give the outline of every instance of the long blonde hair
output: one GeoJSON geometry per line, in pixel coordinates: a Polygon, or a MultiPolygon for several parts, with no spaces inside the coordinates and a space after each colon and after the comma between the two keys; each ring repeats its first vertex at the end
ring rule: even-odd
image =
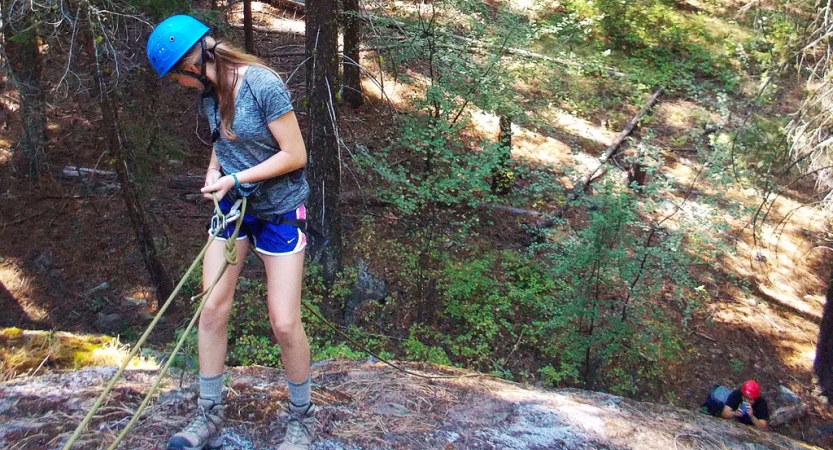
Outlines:
{"type": "Polygon", "coordinates": [[[238,80],[235,71],[235,77],[230,80],[226,75],[240,66],[258,66],[270,71],[280,80],[280,75],[272,69],[259,57],[252,55],[233,45],[206,35],[203,39],[192,47],[177,63],[174,68],[180,70],[189,65],[199,66],[209,61],[214,62],[216,73],[215,89],[219,108],[220,120],[220,130],[226,138],[232,140],[236,139],[236,135],[231,130],[235,117],[234,92],[234,87],[238,80]],[[203,47],[208,61],[202,61],[203,47]]]}

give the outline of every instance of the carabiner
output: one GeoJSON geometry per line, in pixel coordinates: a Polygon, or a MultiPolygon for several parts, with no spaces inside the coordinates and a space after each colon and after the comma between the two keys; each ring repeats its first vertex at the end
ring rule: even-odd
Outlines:
{"type": "Polygon", "coordinates": [[[237,199],[230,209],[228,213],[223,214],[219,207],[215,210],[215,214],[211,220],[211,234],[217,234],[240,217],[240,207],[242,203],[242,199],[237,199]]]}

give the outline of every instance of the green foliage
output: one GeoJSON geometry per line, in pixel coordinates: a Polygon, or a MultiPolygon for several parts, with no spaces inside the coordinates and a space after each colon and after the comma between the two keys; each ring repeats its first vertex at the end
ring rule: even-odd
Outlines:
{"type": "Polygon", "coordinates": [[[441,336],[438,332],[423,325],[418,324],[411,327],[409,331],[409,337],[400,345],[408,360],[429,362],[434,364],[445,365],[451,365],[451,362],[446,353],[442,348],[425,344],[422,340],[434,341],[441,340],[441,336]]]}
{"type": "Polygon", "coordinates": [[[385,351],[388,340],[383,336],[372,334],[361,328],[354,326],[345,327],[339,325],[347,297],[351,294],[357,279],[357,268],[347,266],[332,284],[325,283],[322,276],[323,270],[322,265],[308,262],[305,273],[303,297],[305,301],[302,310],[304,325],[310,344],[312,359],[317,360],[337,358],[360,359],[369,356],[366,350],[385,358],[391,358],[391,354],[385,351]]]}
{"type": "MultiPolygon", "coordinates": [[[[493,20],[484,25],[482,17],[493,13],[481,3],[465,1],[444,2],[439,8],[452,13],[445,17],[438,13],[427,21],[420,19],[413,26],[423,30],[411,45],[390,57],[391,66],[397,74],[405,61],[422,60],[429,68],[425,71],[430,82],[423,97],[414,99],[415,109],[421,113],[407,116],[401,121],[397,142],[375,153],[362,152],[354,159],[363,171],[380,185],[379,195],[385,200],[394,204],[400,214],[413,225],[409,229],[442,225],[437,216],[439,208],[470,207],[492,198],[490,181],[494,170],[501,175],[496,192],[506,192],[506,183],[515,176],[497,142],[462,139],[469,115],[467,107],[474,105],[488,112],[515,117],[523,116],[513,86],[514,78],[501,59],[500,50],[485,58],[461,50],[459,41],[439,25],[452,16],[456,23],[497,49],[511,45],[526,37],[527,24],[522,16],[508,13],[495,15],[493,20]],[[401,154],[410,155],[404,160],[398,159],[401,154]]],[[[438,237],[435,232],[417,232],[419,238],[427,240],[415,246],[420,259],[417,265],[437,269],[438,254],[431,247],[438,237]]],[[[468,228],[464,220],[459,220],[453,225],[468,228]]]]}
{"type": "MultiPolygon", "coordinates": [[[[169,358],[173,358],[172,367],[177,367],[195,374],[199,372],[197,337],[197,332],[196,328],[192,328],[185,338],[182,345],[176,354],[171,354],[169,358]]],[[[176,331],[174,339],[167,345],[166,352],[172,352],[175,347],[177,342],[183,337],[184,327],[176,331]]]]}
{"type": "Polygon", "coordinates": [[[471,152],[459,138],[463,122],[451,124],[446,121],[424,116],[404,118],[399,141],[394,145],[374,154],[364,153],[357,158],[357,162],[377,176],[386,188],[380,191],[380,197],[392,203],[403,213],[411,217],[421,215],[437,206],[474,205],[490,193],[489,179],[491,175],[490,169],[496,164],[497,152],[491,151],[496,144],[486,142],[482,151],[471,152]],[[394,162],[388,154],[410,154],[408,161],[394,162]]]}
{"type": "Polygon", "coordinates": [[[647,86],[664,86],[668,92],[682,91],[690,94],[715,79],[728,90],[733,90],[740,81],[735,70],[734,49],[722,47],[726,39],[713,35],[711,26],[694,15],[689,15],[677,10],[673,2],[650,0],[629,1],[615,0],[602,0],[594,2],[583,0],[572,0],[564,3],[563,7],[542,18],[533,35],[546,48],[552,40],[580,53],[587,73],[603,73],[601,62],[620,67],[641,84],[647,86]]]}
{"type": "Polygon", "coordinates": [[[744,369],[745,367],[745,363],[741,360],[735,358],[731,358],[729,362],[730,368],[735,375],[739,375],[744,369]]]}
{"type": "MultiPolygon", "coordinates": [[[[544,382],[552,384],[578,384],[585,387],[602,386],[614,392],[631,394],[659,379],[670,365],[685,357],[680,331],[700,305],[694,285],[685,269],[690,262],[680,236],[641,226],[638,217],[638,201],[633,194],[616,192],[608,185],[608,191],[595,198],[585,228],[575,231],[561,241],[538,245],[534,254],[490,250],[486,247],[472,248],[467,257],[457,252],[434,248],[430,267],[423,266],[427,260],[418,256],[390,262],[405,271],[401,276],[406,280],[418,279],[420,270],[429,270],[441,301],[428,322],[410,325],[407,337],[399,347],[405,358],[476,368],[510,378],[515,376],[508,367],[515,352],[535,351],[542,362],[539,374],[544,382]]],[[[416,254],[400,242],[403,249],[390,255],[416,254]]]]}
{"type": "Polygon", "coordinates": [[[496,355],[507,352],[507,344],[515,343],[524,332],[530,332],[524,324],[543,313],[538,303],[551,294],[555,284],[535,262],[519,257],[516,252],[504,251],[499,253],[483,252],[471,259],[448,259],[444,266],[441,288],[443,292],[444,302],[439,317],[447,322],[446,328],[455,330],[453,335],[445,337],[446,346],[458,360],[484,368],[496,355]]]}
{"type": "Polygon", "coordinates": [[[687,265],[687,254],[679,249],[681,241],[668,236],[652,241],[647,236],[657,236],[655,230],[642,228],[638,220],[636,196],[625,192],[615,192],[609,184],[604,192],[594,197],[585,226],[558,243],[539,245],[540,255],[550,260],[549,277],[556,281],[558,288],[545,304],[547,314],[540,316],[533,331],[543,354],[555,362],[541,369],[542,378],[551,382],[580,382],[586,389],[601,385],[613,392],[633,394],[638,387],[657,379],[666,369],[668,363],[682,357],[682,341],[678,333],[693,312],[700,307],[695,298],[688,297],[695,286],[684,269],[687,265]]]}
{"type": "Polygon", "coordinates": [[[266,305],[266,285],[260,281],[251,280],[241,277],[239,283],[234,305],[228,325],[229,345],[228,355],[230,364],[239,365],[249,365],[256,364],[276,367],[280,360],[280,348],[274,341],[266,305]]]}
{"type": "MultiPolygon", "coordinates": [[[[402,119],[397,141],[383,150],[359,152],[355,158],[382,198],[392,204],[406,234],[403,238],[374,241],[386,249],[387,264],[398,269],[403,303],[396,306],[408,312],[411,323],[398,350],[406,358],[468,366],[512,378],[515,354],[536,355],[541,379],[547,383],[606,387],[615,392],[632,394],[655,381],[684,354],[679,330],[699,307],[693,284],[685,270],[690,260],[681,235],[642,223],[640,199],[630,192],[618,192],[610,185],[587,206],[591,212],[578,230],[560,230],[560,240],[545,241],[527,253],[474,245],[478,237],[465,234],[477,228],[478,215],[448,214],[494,199],[489,191],[490,170],[500,163],[496,143],[463,141],[465,121],[459,110],[468,103],[499,114],[515,114],[519,108],[507,74],[517,75],[530,84],[537,82],[531,73],[513,72],[494,59],[478,61],[461,53],[445,51],[438,33],[422,34],[426,42],[419,55],[429,67],[430,85],[415,105],[419,113],[402,119]],[[458,236],[471,246],[463,250],[454,245],[458,236]]],[[[685,69],[693,86],[695,73],[724,73],[725,65],[688,37],[679,18],[663,4],[604,4],[613,8],[628,8],[624,15],[609,15],[605,24],[588,18],[584,11],[595,11],[595,5],[574,3],[567,5],[567,16],[544,18],[529,37],[551,37],[556,30],[570,30],[573,44],[597,31],[595,25],[613,29],[616,20],[627,21],[615,37],[639,58],[659,56],[662,71],[653,62],[643,66],[654,80],[667,81],[679,76],[680,54],[696,55],[685,69]]],[[[550,170],[517,166],[512,174],[525,182],[523,190],[512,195],[522,204],[556,206],[564,203],[563,189],[550,170]]],[[[577,109],[590,107],[615,113],[623,102],[641,103],[650,86],[609,81],[601,88],[589,87],[587,99],[576,103],[577,109]],[[611,94],[598,96],[598,89],[611,94]]],[[[632,163],[640,163],[650,174],[664,162],[659,150],[650,144],[649,130],[644,141],[635,142],[632,163]]],[[[601,73],[602,58],[591,67],[587,73],[601,73]]],[[[649,205],[654,192],[644,191],[643,197],[649,205]]],[[[532,122],[526,114],[517,114],[519,122],[532,122]]],[[[554,86],[563,82],[556,74],[552,76],[554,86]]],[[[649,128],[650,116],[642,124],[649,128]]]]}
{"type": "MultiPolygon", "coordinates": [[[[339,321],[335,318],[327,319],[321,305],[327,305],[328,311],[340,310],[356,279],[356,269],[349,268],[331,285],[326,285],[322,279],[320,265],[307,263],[303,288],[302,320],[309,340],[313,359],[342,358],[360,358],[367,355],[359,347],[346,339],[352,339],[362,346],[374,352],[381,352],[384,342],[377,337],[369,335],[354,327],[344,329],[335,324],[339,321]]],[[[241,278],[239,282],[235,302],[228,325],[229,345],[229,365],[264,365],[274,367],[280,366],[280,348],[274,340],[266,304],[266,286],[262,281],[241,278]]]]}
{"type": "Polygon", "coordinates": [[[743,68],[753,73],[763,73],[771,70],[786,60],[790,58],[801,37],[798,30],[808,26],[806,18],[798,14],[791,14],[787,11],[780,9],[769,9],[762,8],[754,10],[746,20],[756,32],[734,48],[743,64],[743,68]]]}

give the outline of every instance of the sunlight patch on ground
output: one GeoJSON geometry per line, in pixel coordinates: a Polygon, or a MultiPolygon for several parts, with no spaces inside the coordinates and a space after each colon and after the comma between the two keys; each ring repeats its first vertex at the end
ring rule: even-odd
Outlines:
{"type": "MultiPolygon", "coordinates": [[[[795,315],[753,297],[746,296],[738,289],[731,298],[722,299],[710,307],[716,312],[712,318],[716,327],[741,330],[739,336],[748,335],[758,336],[757,341],[771,343],[775,349],[782,365],[797,372],[811,372],[815,354],[815,346],[818,329],[813,323],[805,320],[796,320],[795,315]]],[[[724,355],[731,359],[742,355],[724,355]]],[[[754,361],[756,355],[745,355],[754,361]]],[[[748,344],[740,341],[739,344],[748,344]]]]}
{"type": "Polygon", "coordinates": [[[692,168],[690,164],[686,164],[686,160],[680,160],[682,161],[667,165],[663,168],[663,172],[667,177],[672,179],[682,186],[689,186],[693,178],[696,174],[696,171],[692,168]]]}
{"type": "Polygon", "coordinates": [[[618,134],[595,125],[583,119],[578,118],[568,113],[561,110],[556,110],[553,113],[554,123],[550,124],[556,126],[566,132],[586,139],[594,141],[606,147],[610,145],[618,134]]]}
{"type": "Polygon", "coordinates": [[[7,164],[11,162],[12,152],[9,147],[8,141],[4,139],[0,139],[0,164],[7,164]]]}
{"type": "Polygon", "coordinates": [[[523,128],[515,129],[513,126],[513,146],[512,153],[520,158],[530,161],[548,165],[557,165],[561,164],[572,163],[573,159],[570,147],[560,141],[534,132],[523,128]]]}
{"type": "Polygon", "coordinates": [[[815,356],[815,344],[806,342],[798,342],[790,340],[784,340],[781,335],[776,334],[772,336],[772,341],[778,343],[781,359],[785,367],[792,368],[797,371],[811,371],[815,356]]]}
{"type": "MultiPolygon", "coordinates": [[[[797,324],[793,315],[780,313],[779,309],[754,297],[746,296],[738,290],[737,295],[724,299],[712,306],[716,312],[712,318],[716,326],[730,330],[739,329],[739,344],[744,345],[749,344],[741,339],[744,335],[757,336],[761,342],[770,342],[776,349],[784,365],[792,367],[800,371],[811,370],[813,357],[807,358],[808,352],[814,352],[817,330],[813,330],[808,322],[797,324]]],[[[740,355],[727,355],[732,358],[740,355]]]]}
{"type": "MultiPolygon", "coordinates": [[[[572,165],[576,164],[576,158],[569,146],[561,141],[513,124],[512,129],[512,153],[514,158],[549,166],[572,165]]],[[[471,110],[472,125],[481,136],[485,136],[494,141],[498,137],[499,121],[497,116],[478,110],[471,110]]]]}
{"type": "Polygon", "coordinates": [[[521,11],[528,10],[534,6],[539,5],[546,2],[538,2],[531,0],[509,0],[507,3],[510,7],[516,10],[521,11]]]}
{"type": "Polygon", "coordinates": [[[121,344],[118,338],[108,336],[37,330],[23,330],[16,328],[0,329],[0,366],[3,378],[8,379],[27,374],[32,375],[45,366],[49,369],[76,369],[87,366],[97,366],[120,367],[124,364],[126,370],[157,370],[160,366],[154,359],[142,356],[136,356],[128,360],[131,352],[131,346],[121,344]]]}
{"type": "Polygon", "coordinates": [[[781,196],[774,200],[773,207],[766,222],[759,225],[759,237],[755,241],[749,229],[744,233],[738,247],[738,253],[728,258],[731,267],[745,267],[752,273],[755,283],[767,301],[773,301],[781,306],[791,309],[807,318],[820,319],[823,302],[818,301],[825,289],[825,283],[822,279],[826,274],[819,274],[817,269],[823,265],[827,250],[808,237],[824,235],[821,226],[828,222],[823,213],[812,208],[802,207],[797,201],[781,196]]]}
{"type": "Polygon", "coordinates": [[[774,210],[775,215],[760,227],[758,241],[754,241],[749,227],[742,233],[733,253],[725,253],[722,259],[724,269],[748,280],[752,285],[752,298],[738,291],[720,307],[726,309],[721,320],[728,325],[770,334],[770,343],[777,348],[783,365],[804,372],[811,371],[818,331],[816,323],[820,320],[824,299],[825,286],[822,278],[827,275],[818,272],[818,268],[823,266],[823,251],[808,251],[813,247],[802,236],[801,230],[810,227],[816,228],[809,218],[814,216],[820,225],[825,220],[818,220],[820,212],[795,210],[777,230],[774,225],[783,211],[797,202],[783,198],[776,201],[785,203],[774,210]],[[787,336],[803,336],[801,342],[786,339],[787,336]]]}
{"type": "Polygon", "coordinates": [[[538,393],[513,387],[506,387],[501,390],[492,393],[496,398],[515,404],[537,405],[547,408],[556,408],[569,406],[569,412],[567,416],[559,415],[559,419],[565,424],[570,424],[569,428],[595,433],[604,433],[607,424],[604,418],[609,412],[592,405],[579,403],[567,396],[556,394],[554,398],[551,394],[546,392],[538,393]]]}
{"type": "Polygon", "coordinates": [[[19,93],[16,89],[11,91],[7,91],[0,95],[0,106],[7,111],[11,113],[15,113],[20,109],[19,93]]]}
{"type": "MultiPolygon", "coordinates": [[[[590,167],[598,165],[598,158],[583,152],[576,152],[567,144],[559,140],[520,126],[513,124],[512,129],[512,153],[514,158],[547,166],[563,168],[567,166],[575,170],[584,171],[590,167]]],[[[592,125],[587,122],[564,113],[559,113],[560,120],[558,124],[586,138],[596,140],[603,140],[612,139],[601,129],[592,125]]],[[[478,110],[473,109],[471,113],[472,124],[481,135],[493,140],[497,139],[499,125],[497,116],[478,110]]],[[[563,180],[568,184],[572,184],[576,180],[563,180]]]]}
{"type": "Polygon", "coordinates": [[[409,13],[414,17],[431,17],[432,13],[432,10],[435,10],[436,6],[419,1],[392,1],[389,5],[390,10],[396,12],[400,15],[405,15],[405,13],[409,13]]]}
{"type": "MultiPolygon", "coordinates": [[[[773,203],[766,221],[758,224],[759,232],[757,239],[753,239],[750,225],[741,221],[732,222],[734,230],[726,234],[735,234],[744,229],[733,253],[726,253],[724,261],[726,268],[739,275],[752,277],[761,292],[781,305],[812,317],[821,317],[821,304],[817,301],[807,302],[804,298],[814,298],[820,292],[808,292],[808,287],[823,290],[816,268],[821,262],[826,250],[816,247],[807,239],[807,235],[823,235],[822,225],[827,222],[820,217],[821,212],[814,210],[784,196],[772,199],[773,203]]],[[[685,203],[691,203],[685,212],[696,220],[702,220],[707,216],[716,214],[714,207],[721,198],[738,200],[761,198],[760,194],[755,195],[746,189],[727,186],[719,192],[708,192],[709,187],[703,180],[697,180],[698,193],[705,197],[710,194],[717,197],[707,199],[703,202],[691,198],[685,203]]],[[[681,186],[689,186],[698,172],[688,164],[676,164],[668,167],[665,173],[681,186]]],[[[757,206],[746,203],[750,207],[757,206]]]]}
{"type": "MultiPolygon", "coordinates": [[[[120,367],[127,359],[131,351],[130,347],[126,345],[122,345],[117,339],[113,339],[112,341],[94,349],[91,353],[88,360],[84,361],[91,366],[99,366],[120,367]]],[[[134,356],[125,367],[128,370],[156,370],[160,367],[154,359],[141,356],[134,356]]]]}
{"type": "MultiPolygon", "coordinates": [[[[394,82],[392,77],[387,74],[383,74],[384,79],[380,82],[371,80],[366,77],[362,77],[362,87],[364,95],[370,98],[384,102],[388,102],[397,108],[407,109],[413,107],[413,99],[420,95],[424,95],[424,87],[422,86],[427,84],[425,77],[414,72],[409,72],[409,76],[417,82],[413,84],[394,82]]],[[[379,76],[374,74],[378,80],[379,76]]]]}
{"type": "MultiPolygon", "coordinates": [[[[496,115],[482,111],[482,110],[472,108],[470,115],[472,124],[481,134],[488,136],[495,141],[498,137],[499,123],[499,119],[496,115]]],[[[513,133],[515,132],[515,128],[513,125],[513,133]]]]}
{"type": "Polygon", "coordinates": [[[702,22],[703,26],[707,28],[712,33],[716,35],[733,36],[736,41],[740,42],[751,37],[752,36],[747,29],[738,25],[736,21],[728,21],[722,18],[705,15],[699,15],[698,17],[702,22]]]}
{"type": "MultiPolygon", "coordinates": [[[[305,24],[302,18],[298,17],[294,17],[291,13],[286,15],[284,14],[283,10],[261,2],[251,2],[252,19],[255,26],[263,27],[277,32],[290,33],[301,35],[305,34],[305,24]]],[[[236,27],[242,27],[243,19],[243,4],[241,2],[226,9],[226,21],[236,27]]]]}
{"type": "Polygon", "coordinates": [[[31,279],[25,275],[23,271],[15,265],[6,263],[7,264],[0,264],[0,283],[11,295],[27,315],[28,318],[34,321],[40,321],[47,318],[49,311],[43,309],[32,303],[28,300],[32,294],[31,279]]]}
{"type": "MultiPolygon", "coordinates": [[[[665,165],[663,175],[678,186],[660,210],[654,213],[655,219],[673,209],[671,202],[682,207],[672,225],[703,230],[700,239],[708,235],[714,245],[726,245],[726,250],[709,263],[717,269],[739,277],[749,283],[749,291],[743,285],[723,287],[724,296],[711,306],[716,313],[711,319],[720,327],[739,330],[775,347],[784,366],[805,373],[811,371],[818,331],[817,322],[821,319],[826,283],[825,261],[828,257],[823,226],[831,220],[828,215],[785,196],[771,196],[765,209],[759,215],[757,224],[750,224],[753,212],[763,199],[762,194],[747,186],[712,183],[699,172],[699,166],[682,157],[678,163],[665,165]],[[730,228],[718,234],[706,226],[723,219],[730,228]],[[743,215],[721,210],[731,207],[731,202],[750,209],[743,215]],[[693,182],[695,194],[681,203],[693,182]]],[[[669,109],[666,118],[669,124],[688,125],[683,110],[669,109]]]]}
{"type": "Polygon", "coordinates": [[[697,122],[701,120],[709,120],[712,122],[718,122],[719,118],[716,114],[711,114],[703,107],[693,102],[685,100],[673,100],[675,101],[662,102],[657,106],[655,115],[664,125],[681,130],[687,130],[693,127],[697,126],[697,122]]]}

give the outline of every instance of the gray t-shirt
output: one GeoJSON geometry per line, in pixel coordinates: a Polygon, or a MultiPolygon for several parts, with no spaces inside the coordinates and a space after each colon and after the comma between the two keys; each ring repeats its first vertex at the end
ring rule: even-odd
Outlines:
{"type": "MultiPolygon", "coordinates": [[[[228,140],[221,132],[213,145],[216,156],[225,174],[235,173],[257,165],[281,150],[267,126],[270,122],[293,110],[289,93],[284,84],[274,73],[262,67],[250,66],[244,74],[235,101],[235,114],[232,130],[236,136],[236,140],[228,140]]],[[[230,191],[230,195],[246,195],[248,199],[247,213],[251,213],[265,220],[273,220],[283,213],[296,209],[305,202],[309,194],[309,188],[303,170],[296,171],[256,183],[243,183],[239,192],[230,191]]],[[[202,111],[207,117],[212,130],[219,129],[220,114],[214,97],[208,97],[203,100],[202,111]]]]}

